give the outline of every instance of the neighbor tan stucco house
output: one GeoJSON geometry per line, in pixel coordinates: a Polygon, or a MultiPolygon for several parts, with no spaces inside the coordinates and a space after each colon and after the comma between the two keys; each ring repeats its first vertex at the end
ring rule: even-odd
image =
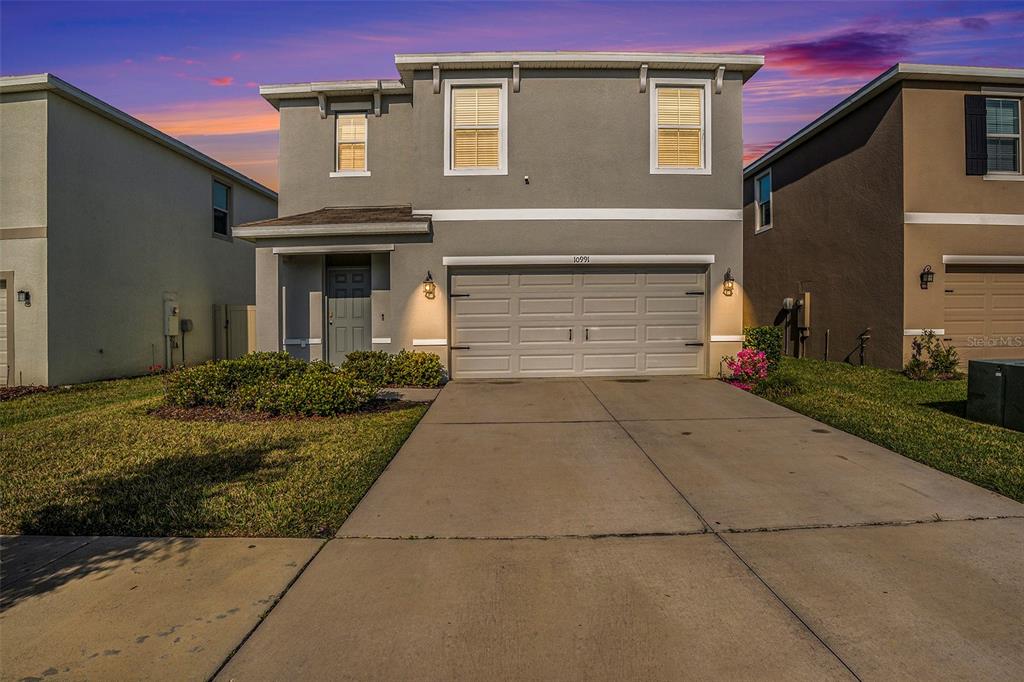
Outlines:
{"type": "Polygon", "coordinates": [[[751,325],[776,324],[787,326],[789,353],[833,360],[860,361],[861,337],[866,335],[865,362],[897,369],[910,357],[912,339],[929,328],[958,348],[962,361],[974,358],[1024,358],[1024,177],[1021,166],[1021,108],[1024,97],[1024,69],[897,64],[744,169],[744,256],[746,321],[751,325]],[[806,310],[799,306],[806,293],[810,302],[806,310]]]}
{"type": "Polygon", "coordinates": [[[231,225],[276,215],[276,194],[267,188],[52,75],[0,77],[0,384],[61,384],[145,373],[151,366],[171,366],[211,359],[219,337],[214,327],[214,305],[254,302],[254,257],[252,244],[232,238],[231,225]],[[191,331],[182,331],[181,321],[191,319],[191,331]]]}
{"type": "Polygon", "coordinates": [[[396,55],[399,79],[264,85],[260,93],[280,111],[280,218],[238,227],[234,234],[256,242],[258,347],[338,363],[352,349],[417,350],[437,353],[455,378],[487,377],[717,373],[722,356],[738,350],[742,331],[742,88],[764,61],[752,55],[664,53],[509,52],[396,55]]]}

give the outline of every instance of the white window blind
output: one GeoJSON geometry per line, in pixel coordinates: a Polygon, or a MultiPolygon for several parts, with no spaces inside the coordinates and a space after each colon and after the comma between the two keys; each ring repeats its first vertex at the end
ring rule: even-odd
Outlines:
{"type": "Polygon", "coordinates": [[[662,86],[657,88],[657,167],[662,168],[700,168],[703,164],[703,140],[704,112],[703,101],[704,92],[703,88],[662,86]]]}
{"type": "Polygon", "coordinates": [[[489,168],[498,169],[500,162],[500,99],[501,89],[497,87],[458,87],[452,89],[451,116],[452,133],[451,138],[451,161],[453,169],[489,168]]]}
{"type": "Polygon", "coordinates": [[[366,129],[367,121],[365,113],[357,114],[338,114],[336,134],[337,144],[337,170],[341,172],[358,172],[366,170],[366,129]]]}

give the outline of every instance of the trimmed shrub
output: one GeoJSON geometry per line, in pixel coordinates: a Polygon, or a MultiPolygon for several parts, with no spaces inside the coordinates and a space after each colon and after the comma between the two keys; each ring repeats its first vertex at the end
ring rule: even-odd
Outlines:
{"type": "Polygon", "coordinates": [[[746,327],[744,331],[745,338],[742,348],[748,348],[764,352],[768,365],[768,371],[773,372],[779,365],[782,353],[783,339],[783,328],[774,326],[746,327]]]}
{"type": "Polygon", "coordinates": [[[356,351],[348,354],[342,368],[346,373],[376,386],[438,387],[444,382],[445,374],[439,357],[432,353],[404,350],[394,355],[383,351],[356,351]]]}
{"type": "Polygon", "coordinates": [[[276,414],[333,415],[358,409],[375,397],[377,387],[323,361],[309,362],[293,358],[286,353],[253,353],[238,359],[214,362],[178,370],[165,377],[165,403],[182,407],[211,406],[276,414]]]}
{"type": "Polygon", "coordinates": [[[441,385],[445,378],[444,370],[439,357],[432,353],[403,350],[393,357],[392,371],[390,384],[398,386],[423,387],[436,387],[441,385]]]}
{"type": "Polygon", "coordinates": [[[354,351],[348,353],[342,366],[343,370],[368,383],[378,386],[385,386],[392,383],[393,354],[383,351],[354,351]]]}

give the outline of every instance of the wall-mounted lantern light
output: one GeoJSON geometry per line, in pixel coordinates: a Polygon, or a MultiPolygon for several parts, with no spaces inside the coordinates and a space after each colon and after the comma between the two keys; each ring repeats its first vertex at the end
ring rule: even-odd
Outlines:
{"type": "Polygon", "coordinates": [[[27,308],[31,306],[31,296],[29,291],[25,290],[18,290],[17,293],[17,301],[24,304],[27,308]]]}
{"type": "Polygon", "coordinates": [[[726,271],[724,276],[723,289],[724,296],[733,296],[735,284],[735,279],[731,272],[731,268],[726,271]]]}
{"type": "Polygon", "coordinates": [[[428,270],[427,274],[422,283],[424,296],[431,300],[435,298],[436,294],[436,284],[433,279],[431,272],[428,270]]]}
{"type": "Polygon", "coordinates": [[[930,283],[934,282],[934,273],[930,265],[926,265],[920,274],[920,283],[921,289],[928,289],[930,283]]]}

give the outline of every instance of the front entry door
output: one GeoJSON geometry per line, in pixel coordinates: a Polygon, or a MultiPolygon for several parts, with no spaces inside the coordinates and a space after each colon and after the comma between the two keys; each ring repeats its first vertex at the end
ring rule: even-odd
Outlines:
{"type": "Polygon", "coordinates": [[[328,269],[328,303],[327,307],[328,349],[328,361],[339,366],[349,352],[371,349],[370,274],[369,268],[361,267],[345,267],[328,269]]]}

